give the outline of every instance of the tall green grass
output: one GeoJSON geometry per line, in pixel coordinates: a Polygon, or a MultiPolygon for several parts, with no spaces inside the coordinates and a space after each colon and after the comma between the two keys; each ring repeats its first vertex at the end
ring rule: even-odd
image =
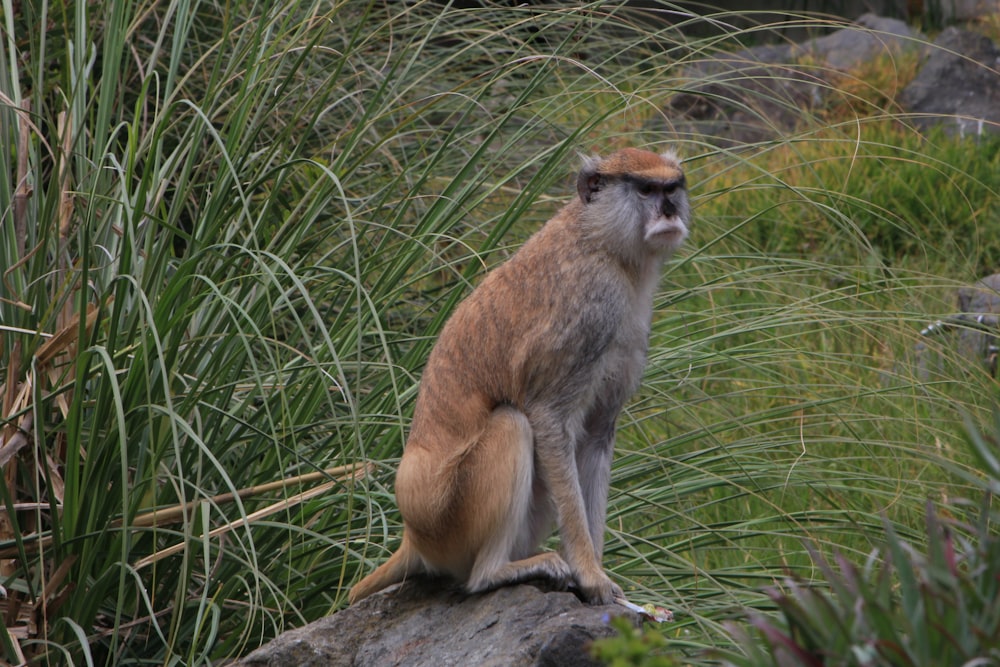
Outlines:
{"type": "Polygon", "coordinates": [[[349,586],[392,550],[400,525],[391,491],[422,364],[445,317],[488,267],[501,261],[567,198],[577,153],[673,143],[685,155],[697,214],[691,247],[666,270],[644,386],[622,419],[609,514],[608,567],[635,599],[672,606],[678,619],[667,635],[688,652],[727,641],[719,623],[742,607],[769,608],[761,587],[791,568],[807,579],[813,565],[800,540],[866,553],[889,515],[903,536],[917,533],[925,497],[947,495],[963,483],[941,465],[965,465],[952,445],[961,432],[957,409],[981,416],[996,387],[987,372],[936,343],[932,376],[920,377],[910,356],[922,325],[951,310],[950,291],[978,276],[990,236],[947,238],[952,220],[989,221],[999,187],[995,162],[968,160],[968,148],[937,136],[932,149],[893,113],[862,124],[805,114],[799,135],[725,151],[696,136],[672,134],[661,109],[686,84],[682,68],[731,46],[724,37],[693,37],[704,21],[663,4],[664,23],[613,4],[464,10],[433,3],[18,3],[2,0],[0,227],[0,358],[6,463],[0,543],[5,659],[36,664],[202,664],[242,654],[279,632],[341,608],[349,586]],[[944,175],[953,194],[928,209],[923,186],[944,175]]]}

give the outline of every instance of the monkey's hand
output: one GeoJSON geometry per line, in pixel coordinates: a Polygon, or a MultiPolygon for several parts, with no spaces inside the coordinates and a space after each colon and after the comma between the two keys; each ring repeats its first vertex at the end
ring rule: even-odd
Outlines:
{"type": "Polygon", "coordinates": [[[624,598],[624,593],[620,586],[611,581],[609,577],[601,569],[589,574],[579,573],[575,578],[580,594],[587,603],[593,605],[606,605],[613,604],[616,598],[624,598]]]}

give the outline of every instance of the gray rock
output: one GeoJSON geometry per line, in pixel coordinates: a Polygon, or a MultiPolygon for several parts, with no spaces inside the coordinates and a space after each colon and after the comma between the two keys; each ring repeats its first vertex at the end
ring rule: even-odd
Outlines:
{"type": "Polygon", "coordinates": [[[485,594],[469,595],[435,580],[413,580],[370,597],[356,605],[298,629],[287,632],[235,663],[242,667],[330,667],[334,666],[385,667],[396,665],[440,667],[459,666],[541,666],[590,667],[598,664],[589,657],[588,646],[592,640],[616,634],[609,624],[610,617],[623,614],[638,624],[638,617],[618,606],[594,607],[582,604],[572,593],[545,591],[530,585],[506,587],[485,594]]]}
{"type": "Polygon", "coordinates": [[[800,109],[813,106],[824,84],[823,80],[812,73],[787,65],[793,61],[791,44],[757,46],[730,54],[717,54],[708,60],[697,62],[685,69],[682,77],[689,82],[682,92],[672,97],[667,114],[678,133],[691,133],[720,139],[722,144],[737,144],[764,141],[794,128],[801,117],[800,109]]]}
{"type": "Polygon", "coordinates": [[[803,42],[796,50],[810,54],[818,61],[828,67],[838,70],[848,70],[864,62],[888,53],[897,54],[912,49],[923,49],[926,45],[920,41],[921,34],[899,19],[883,17],[868,13],[861,16],[856,22],[857,26],[840,29],[828,35],[803,42]]]}
{"type": "MultiPolygon", "coordinates": [[[[972,363],[983,363],[994,377],[997,373],[997,358],[1000,351],[1000,274],[993,274],[957,291],[957,313],[927,326],[921,333],[926,339],[937,339],[956,351],[960,358],[972,363]]],[[[918,375],[922,379],[928,379],[930,371],[941,372],[940,359],[933,356],[927,344],[920,342],[915,347],[918,375]]]]}
{"type": "Polygon", "coordinates": [[[988,38],[980,34],[949,26],[940,34],[926,61],[915,78],[901,93],[899,100],[904,109],[915,114],[929,114],[915,119],[918,126],[925,128],[938,124],[943,125],[948,132],[964,136],[1000,131],[1000,49],[988,38]]]}
{"type": "Polygon", "coordinates": [[[716,138],[723,144],[738,144],[770,140],[796,130],[810,111],[822,105],[830,87],[830,82],[836,73],[886,53],[898,53],[904,50],[921,48],[920,35],[900,20],[865,14],[852,26],[797,44],[764,45],[728,54],[716,54],[685,69],[683,76],[689,83],[683,92],[672,97],[667,116],[673,119],[673,129],[680,133],[690,132],[716,138]],[[808,65],[798,64],[805,59],[808,65]]]}
{"type": "Polygon", "coordinates": [[[996,372],[997,340],[1000,330],[1000,274],[993,274],[982,279],[972,286],[959,289],[957,298],[959,313],[958,349],[964,357],[985,362],[992,373],[996,372]]]}

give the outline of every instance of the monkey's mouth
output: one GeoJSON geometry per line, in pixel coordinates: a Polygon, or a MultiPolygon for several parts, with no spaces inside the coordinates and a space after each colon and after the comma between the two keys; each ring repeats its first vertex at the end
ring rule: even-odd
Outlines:
{"type": "Polygon", "coordinates": [[[674,215],[657,219],[646,227],[645,238],[646,242],[656,247],[673,249],[679,246],[684,241],[688,234],[687,227],[679,216],[674,215]]]}

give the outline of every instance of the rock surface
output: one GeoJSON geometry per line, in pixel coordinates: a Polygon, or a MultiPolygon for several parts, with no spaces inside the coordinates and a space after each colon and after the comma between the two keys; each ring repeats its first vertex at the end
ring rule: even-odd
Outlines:
{"type": "Polygon", "coordinates": [[[994,274],[984,278],[973,285],[959,290],[957,298],[961,321],[968,326],[959,328],[959,350],[966,358],[984,361],[992,374],[996,376],[998,335],[1000,335],[1000,274],[994,274]]]}
{"type": "Polygon", "coordinates": [[[666,114],[675,133],[712,137],[722,146],[774,140],[797,130],[810,119],[810,111],[820,109],[836,86],[837,75],[881,56],[918,52],[923,60],[916,76],[900,93],[898,101],[902,110],[914,114],[913,122],[922,129],[942,124],[949,133],[967,136],[1000,131],[1000,48],[984,35],[954,27],[943,30],[932,46],[922,35],[900,20],[867,14],[859,18],[856,25],[796,44],[763,45],[728,54],[712,54],[707,59],[691,64],[683,70],[684,90],[673,97],[666,114]]]}
{"type": "Polygon", "coordinates": [[[898,54],[912,49],[923,50],[927,47],[922,41],[923,37],[921,33],[912,29],[908,24],[898,19],[883,17],[868,13],[858,18],[855,26],[843,28],[825,36],[806,41],[796,47],[797,51],[807,53],[825,67],[845,71],[857,66],[866,61],[888,54],[898,54]]]}
{"type": "Polygon", "coordinates": [[[615,634],[608,621],[613,615],[625,615],[638,623],[638,617],[618,606],[594,607],[582,604],[572,593],[545,591],[530,585],[507,587],[480,595],[469,595],[434,580],[414,580],[375,595],[348,609],[284,634],[235,663],[241,667],[320,666],[389,667],[394,665],[446,667],[451,666],[513,666],[588,667],[598,664],[588,656],[590,641],[615,634]]]}
{"type": "Polygon", "coordinates": [[[1000,49],[988,38],[982,35],[950,26],[940,34],[926,61],[915,78],[901,93],[899,102],[907,111],[917,114],[929,114],[915,119],[917,125],[926,128],[935,124],[942,124],[947,131],[963,136],[980,135],[986,132],[1000,132],[1000,49]]]}
{"type": "MultiPolygon", "coordinates": [[[[961,358],[972,364],[984,364],[991,374],[996,377],[1000,352],[1000,274],[993,274],[957,291],[957,314],[938,321],[926,327],[921,333],[927,341],[935,339],[946,348],[954,349],[961,358]]],[[[925,341],[921,341],[914,347],[919,377],[925,380],[930,379],[930,372],[941,373],[941,358],[935,355],[925,341]]]]}
{"type": "Polygon", "coordinates": [[[709,59],[693,64],[684,71],[683,78],[690,82],[686,89],[671,100],[667,116],[675,119],[675,129],[721,139],[723,143],[737,144],[769,140],[795,130],[804,118],[803,112],[820,107],[831,88],[831,82],[838,73],[884,54],[897,54],[907,50],[926,48],[920,34],[900,20],[866,14],[858,19],[856,26],[844,28],[825,36],[794,44],[763,45],[728,54],[713,54],[709,59]]]}

